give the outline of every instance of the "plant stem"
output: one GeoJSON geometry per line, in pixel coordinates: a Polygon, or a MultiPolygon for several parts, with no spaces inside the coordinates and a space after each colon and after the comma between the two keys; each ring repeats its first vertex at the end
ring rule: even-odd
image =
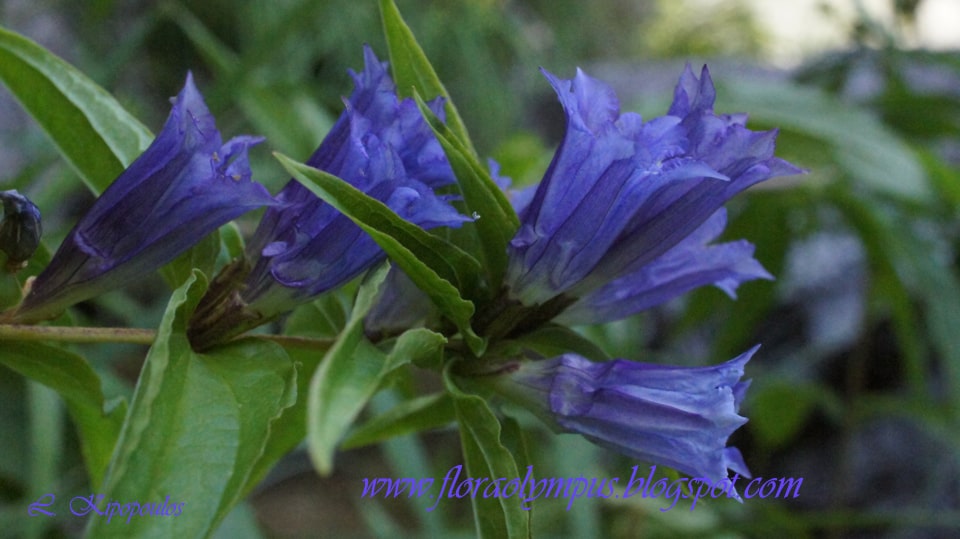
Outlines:
{"type": "MultiPolygon", "coordinates": [[[[151,329],[125,328],[107,328],[0,324],[0,341],[48,341],[78,343],[122,343],[151,345],[156,337],[156,331],[151,329]]],[[[335,340],[278,335],[258,334],[251,337],[271,341],[284,346],[312,349],[324,351],[330,348],[335,340]]]]}
{"type": "Polygon", "coordinates": [[[143,344],[148,345],[152,344],[156,334],[156,330],[127,328],[106,328],[22,325],[12,324],[0,324],[0,340],[37,341],[51,341],[81,343],[100,343],[105,342],[143,344]]]}

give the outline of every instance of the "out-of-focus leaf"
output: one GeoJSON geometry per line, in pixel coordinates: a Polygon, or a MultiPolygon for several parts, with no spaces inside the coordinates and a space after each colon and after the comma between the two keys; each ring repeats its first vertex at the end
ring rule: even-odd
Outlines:
{"type": "Polygon", "coordinates": [[[792,130],[824,141],[836,161],[857,181],[880,192],[915,201],[930,201],[932,193],[923,170],[909,146],[868,112],[817,90],[787,83],[759,81],[741,82],[724,84],[718,95],[718,110],[749,112],[751,121],[779,127],[783,131],[792,130]]]}
{"type": "Polygon", "coordinates": [[[107,92],[72,66],[34,42],[16,33],[0,28],[0,78],[51,138],[65,158],[77,172],[94,194],[99,194],[137,157],[145,150],[153,138],[149,130],[133,117],[107,92]]]}
{"type": "Polygon", "coordinates": [[[819,395],[825,392],[824,388],[781,381],[765,384],[752,388],[750,394],[750,429],[757,437],[760,443],[770,449],[778,449],[790,442],[813,411],[819,399],[819,395]]]}
{"type": "Polygon", "coordinates": [[[937,190],[939,195],[949,204],[954,208],[960,208],[960,170],[954,167],[948,165],[931,151],[921,148],[917,148],[917,153],[927,171],[932,183],[937,190]]]}
{"type": "Polygon", "coordinates": [[[0,352],[0,362],[17,372],[56,391],[66,402],[68,411],[76,423],[83,453],[92,485],[99,485],[103,479],[126,412],[126,403],[109,405],[105,402],[100,379],[84,358],[56,347],[34,342],[11,341],[3,343],[0,352]]]}
{"type": "Polygon", "coordinates": [[[894,314],[899,315],[898,336],[903,344],[914,343],[912,347],[903,347],[907,381],[915,392],[922,394],[927,391],[926,373],[930,372],[929,360],[922,343],[912,332],[921,327],[927,335],[943,366],[952,402],[960,404],[960,334],[957,330],[960,324],[960,278],[947,261],[938,259],[930,254],[926,240],[915,234],[910,226],[892,222],[891,218],[860,198],[849,194],[837,194],[833,199],[844,211],[845,215],[858,230],[867,248],[871,261],[891,277],[884,281],[888,286],[880,292],[900,299],[900,307],[894,314]],[[913,295],[919,297],[923,311],[922,317],[915,309],[913,295]]]}

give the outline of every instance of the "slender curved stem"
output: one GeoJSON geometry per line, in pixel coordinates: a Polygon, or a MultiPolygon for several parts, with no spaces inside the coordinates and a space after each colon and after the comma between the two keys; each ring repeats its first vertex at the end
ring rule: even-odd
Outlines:
{"type": "MultiPolygon", "coordinates": [[[[0,341],[48,341],[78,343],[123,343],[151,345],[156,337],[156,331],[151,329],[126,328],[106,327],[108,328],[0,324],[0,341]]],[[[319,339],[293,336],[258,334],[251,337],[272,341],[284,346],[321,350],[325,351],[333,345],[334,339],[319,339]]]]}
{"type": "Polygon", "coordinates": [[[120,328],[71,327],[61,326],[46,326],[7,324],[0,324],[0,341],[7,340],[30,341],[51,341],[81,343],[101,343],[105,342],[143,344],[150,345],[156,337],[156,331],[148,329],[120,328]]]}

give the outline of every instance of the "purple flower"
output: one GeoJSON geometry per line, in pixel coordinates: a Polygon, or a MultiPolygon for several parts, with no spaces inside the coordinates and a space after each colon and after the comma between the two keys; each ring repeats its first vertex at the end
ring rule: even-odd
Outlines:
{"type": "Polygon", "coordinates": [[[631,457],[669,466],[694,477],[705,477],[714,482],[726,477],[729,469],[746,476],[749,472],[738,449],[726,446],[729,435],[748,420],[738,414],[738,409],[750,381],[740,381],[746,363],[758,347],[754,348],[726,363],[710,367],[688,368],[654,365],[619,359],[603,362],[593,362],[571,353],[544,360],[516,362],[501,371],[507,373],[494,378],[494,387],[505,396],[526,407],[557,431],[580,434],[599,445],[631,457]]]}
{"type": "Polygon", "coordinates": [[[584,295],[559,315],[555,320],[569,325],[614,321],[660,304],[697,287],[713,284],[733,298],[739,284],[748,280],[773,278],[753,257],[754,247],[746,240],[710,245],[722,232],[726,223],[726,210],[721,208],[696,230],[666,252],[640,268],[584,295]]]}
{"type": "MultiPolygon", "coordinates": [[[[448,203],[449,197],[435,194],[434,189],[455,183],[455,177],[438,142],[412,99],[399,100],[385,63],[380,62],[370,48],[365,47],[365,70],[358,74],[351,72],[356,86],[343,113],[307,164],[340,177],[355,187],[386,204],[401,217],[424,228],[459,225],[468,219],[460,214],[448,203]]],[[[385,254],[373,240],[348,218],[295,181],[290,181],[278,196],[282,206],[267,211],[248,248],[248,255],[257,261],[247,281],[248,288],[242,293],[243,299],[269,317],[348,281],[385,258],[385,254]]],[[[432,108],[439,114],[443,109],[437,101],[432,108]]]]}
{"type": "Polygon", "coordinates": [[[717,213],[728,199],[752,185],[775,176],[800,173],[800,169],[773,156],[776,131],[754,132],[745,128],[746,115],[716,115],[711,111],[716,93],[705,66],[699,80],[687,66],[676,88],[674,101],[667,115],[645,122],[636,113],[620,113],[618,100],[609,86],[578,71],[574,80],[563,80],[544,72],[559,96],[567,116],[567,130],[562,143],[532,199],[520,212],[521,226],[508,247],[509,261],[506,280],[511,298],[531,308],[552,301],[566,306],[580,298],[567,318],[581,322],[605,321],[623,317],[711,281],[731,293],[741,281],[770,277],[752,257],[752,249],[745,243],[706,246],[723,230],[725,216],[717,213]]]}
{"type": "MultiPolygon", "coordinates": [[[[383,64],[368,46],[365,50],[365,69],[359,74],[351,72],[356,88],[346,103],[346,109],[316,151],[306,163],[341,178],[368,195],[384,203],[401,217],[426,229],[441,226],[457,226],[470,219],[461,215],[449,204],[450,196],[436,194],[433,190],[455,183],[455,177],[439,144],[412,99],[398,100],[395,86],[383,64]]],[[[195,346],[222,340],[226,335],[239,333],[345,283],[386,258],[381,248],[352,221],[292,179],[277,196],[280,205],[267,210],[246,251],[253,267],[245,277],[238,294],[228,299],[231,304],[226,307],[200,305],[207,320],[195,320],[193,337],[195,346]]],[[[430,106],[435,113],[442,114],[441,102],[437,101],[430,106]]]]}
{"type": "Polygon", "coordinates": [[[173,103],[173,108],[161,132],[142,155],[114,180],[70,232],[45,270],[37,277],[15,316],[16,321],[36,321],[54,316],[67,307],[133,281],[169,262],[220,226],[248,211],[274,202],[265,188],[251,180],[247,149],[263,139],[249,136],[235,137],[225,144],[189,73],[185,85],[173,103]]]}

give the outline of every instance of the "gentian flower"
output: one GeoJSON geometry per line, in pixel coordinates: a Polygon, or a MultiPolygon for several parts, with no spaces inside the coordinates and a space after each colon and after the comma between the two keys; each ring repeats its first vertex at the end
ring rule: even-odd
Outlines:
{"type": "MultiPolygon", "coordinates": [[[[387,257],[378,245],[352,221],[292,179],[277,197],[282,205],[268,209],[247,248],[252,267],[236,293],[224,293],[201,305],[193,322],[192,340],[195,346],[202,347],[260,324],[354,278],[387,257]]],[[[338,176],[366,194],[384,203],[401,217],[425,229],[440,226],[457,226],[470,219],[461,215],[449,204],[450,196],[436,194],[433,190],[454,183],[455,177],[438,142],[412,99],[399,100],[385,63],[379,61],[370,48],[365,47],[365,69],[360,74],[350,71],[356,86],[346,105],[346,109],[306,164],[338,176]]],[[[442,103],[438,100],[430,105],[435,114],[442,114],[442,103]]]]}
{"type": "Polygon", "coordinates": [[[252,181],[246,150],[263,139],[249,136],[236,137],[224,144],[212,117],[189,73],[185,85],[173,102],[173,108],[161,132],[142,155],[114,180],[69,233],[45,270],[35,279],[29,292],[14,315],[14,321],[31,322],[52,317],[71,305],[131,282],[171,261],[220,226],[250,210],[275,203],[264,187],[252,181]]]}
{"type": "Polygon", "coordinates": [[[727,477],[728,469],[745,476],[750,474],[738,449],[726,446],[729,435],[748,420],[738,414],[738,409],[750,381],[740,381],[746,363],[758,347],[754,348],[724,364],[708,367],[686,368],[648,364],[620,359],[597,363],[571,353],[548,359],[507,363],[490,381],[496,391],[532,411],[555,431],[580,434],[598,445],[637,459],[669,466],[695,477],[704,477],[714,482],[727,477]]]}
{"type": "MultiPolygon", "coordinates": [[[[505,279],[509,299],[530,309],[526,316],[536,321],[552,318],[570,307],[568,321],[595,322],[621,318],[711,281],[731,294],[741,281],[770,277],[752,257],[752,249],[746,243],[707,246],[723,229],[725,216],[718,212],[729,198],[752,185],[775,176],[800,173],[801,169],[773,156],[776,131],[752,132],[745,127],[746,115],[714,115],[715,89],[705,66],[699,80],[688,67],[681,76],[668,115],[645,122],[636,113],[621,113],[613,89],[578,70],[575,79],[565,81],[543,71],[559,96],[568,120],[564,139],[531,199],[520,212],[521,226],[508,247],[509,261],[505,279]]],[[[530,321],[518,320],[497,329],[503,334],[522,327],[530,321]]]]}

